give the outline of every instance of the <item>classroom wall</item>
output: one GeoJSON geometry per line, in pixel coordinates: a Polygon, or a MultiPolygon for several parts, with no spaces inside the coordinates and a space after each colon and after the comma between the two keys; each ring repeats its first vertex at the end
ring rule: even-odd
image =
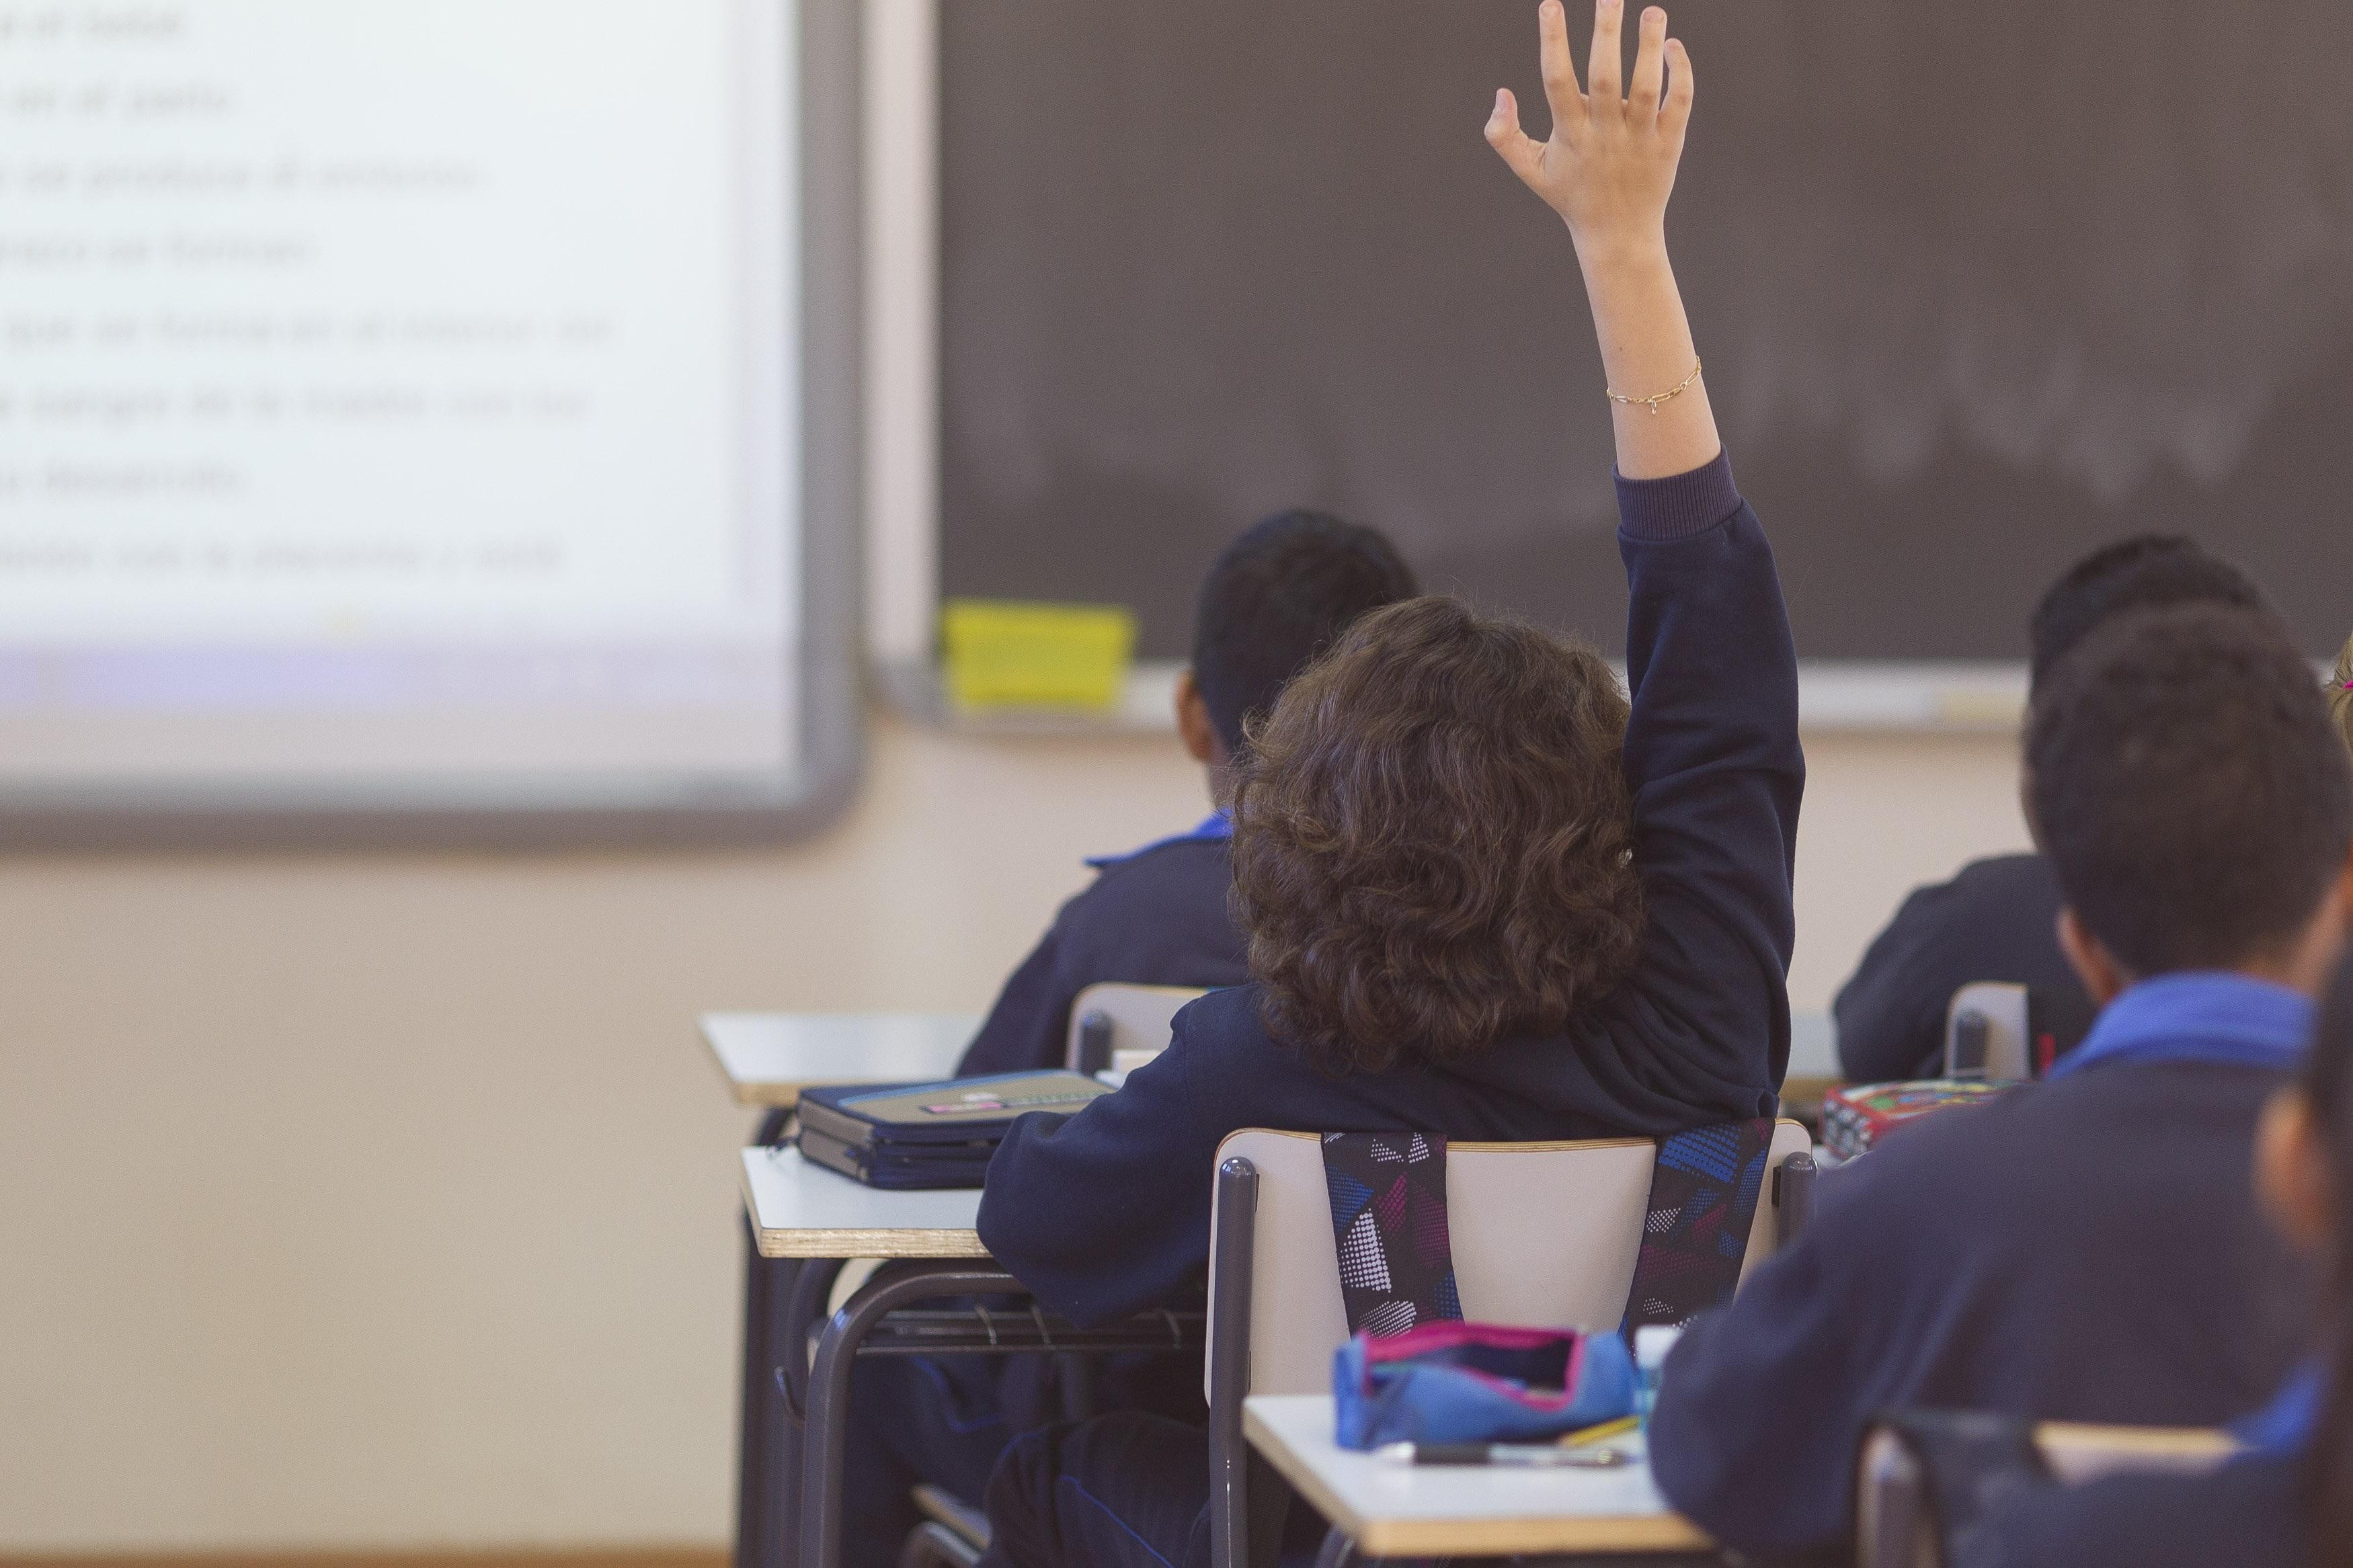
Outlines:
{"type": "MultiPolygon", "coordinates": [[[[134,857],[0,860],[0,1550],[719,1542],[730,1524],[739,1247],[732,1152],[752,1119],[729,1104],[691,1027],[701,1009],[979,1008],[1061,896],[1081,882],[1080,855],[1128,846],[1195,819],[1202,789],[1166,737],[1032,742],[956,738],[885,720],[877,724],[870,787],[838,831],[801,847],[764,852],[495,856],[134,857]]],[[[1978,737],[1815,737],[1799,875],[1799,1005],[1819,1007],[1903,889],[1979,850],[2019,844],[2010,743],[1978,737]]]]}

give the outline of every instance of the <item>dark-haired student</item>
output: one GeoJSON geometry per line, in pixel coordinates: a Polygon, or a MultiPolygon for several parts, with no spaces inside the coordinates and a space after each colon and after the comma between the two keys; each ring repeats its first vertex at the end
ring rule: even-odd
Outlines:
{"type": "Polygon", "coordinates": [[[2262,1564],[2268,1568],[2353,1568],[2353,963],[2338,970],[2297,1082],[2276,1096],[2265,1117],[2259,1143],[2257,1182],[2269,1214],[2291,1244],[2319,1265],[2319,1331],[2311,1357],[2262,1411],[2232,1425],[2245,1447],[2240,1456],[2212,1474],[2196,1479],[2121,1476],[2076,1487],[2044,1486],[2021,1494],[1967,1542],[1957,1568],[2210,1568],[2218,1564],[2262,1564]]]}
{"type": "Polygon", "coordinates": [[[1242,942],[1226,906],[1232,883],[1230,822],[1222,808],[1248,722],[1270,709],[1282,686],[1364,612],[1415,595],[1415,575],[1383,533],[1321,513],[1295,509],[1265,519],[1237,538],[1214,563],[1197,597],[1191,666],[1179,678],[1176,701],[1178,733],[1189,755],[1208,769],[1209,795],[1220,807],[1198,826],[1127,854],[1093,860],[1096,880],[1062,906],[1048,931],[1007,983],[957,1068],[963,1076],[1059,1067],[1063,1063],[1073,1000],[1087,985],[1109,982],[1209,988],[1240,984],[1247,977],[1242,942]]]}
{"type": "MultiPolygon", "coordinates": [[[[1663,217],[1693,100],[1690,66],[1656,10],[1645,14],[1630,93],[1620,87],[1619,0],[1598,6],[1590,96],[1578,92],[1559,4],[1539,14],[1553,139],[1529,141],[1503,94],[1487,133],[1514,170],[1562,214],[1577,247],[1613,404],[1632,704],[1592,648],[1434,596],[1375,612],[1282,694],[1238,774],[1234,799],[1237,907],[1249,933],[1252,984],[1199,1000],[1179,1014],[1171,1050],[1078,1115],[1023,1117],[991,1163],[978,1228],[992,1255],[1051,1308],[1086,1324],[1179,1300],[1198,1287],[1208,1258],[1215,1150],[1235,1129],[1422,1130],[1467,1140],[1642,1135],[1773,1113],[1787,1054],[1792,855],[1802,783],[1793,647],[1771,552],[1757,517],[1734,487],[1664,245],[1663,217]]],[[[1172,1563],[1205,1555],[1206,1447],[1199,1428],[1127,1412],[1026,1435],[1008,1448],[987,1489],[995,1563],[1172,1563]]]]}
{"type": "MultiPolygon", "coordinates": [[[[1197,597],[1191,666],[1179,679],[1176,705],[1178,732],[1188,753],[1206,767],[1210,798],[1226,802],[1247,729],[1271,708],[1282,687],[1364,614],[1417,593],[1412,571],[1380,531],[1313,510],[1291,510],[1262,520],[1240,534],[1214,562],[1197,597]]],[[[1095,881],[1063,905],[1047,933],[1009,979],[960,1063],[960,1076],[1061,1067],[1074,998],[1091,984],[1112,982],[1214,988],[1245,981],[1244,940],[1228,910],[1233,879],[1230,821],[1222,806],[1198,826],[1125,855],[1094,861],[1095,881]]],[[[920,1519],[909,1491],[923,1480],[976,1499],[1004,1443],[1059,1409],[1059,1390],[1050,1357],[866,1360],[856,1369],[845,1471],[845,1556],[851,1568],[886,1568],[920,1519]]],[[[1166,1410],[1198,1409],[1198,1378],[1166,1357],[1107,1368],[1101,1397],[1166,1410]]]]}
{"type": "Polygon", "coordinates": [[[2036,1420],[2215,1425],[2262,1402],[2301,1354],[2288,1262],[2257,1215],[2249,1181],[2258,1116],[2297,1062],[2353,910],[2353,773],[2306,661],[2277,618],[2265,612],[2200,604],[2114,616],[2085,639],[2035,701],[2023,763],[2030,814],[2066,896],[2059,933],[2071,963],[2105,1009],[2088,1039],[2046,1080],[1916,1126],[1822,1183],[1813,1222],[1795,1244],[1752,1274],[1739,1299],[1694,1321],[1669,1359],[1650,1435],[1653,1474],[1674,1506],[1733,1549],[1757,1554],[1833,1549],[1849,1535],[1860,1434],[1878,1413],[1905,1406],[1992,1410],[2036,1420]]]}
{"type": "MultiPolygon", "coordinates": [[[[2066,1014],[2088,1020],[2094,1006],[2057,944],[2054,921],[2063,900],[2051,861],[2039,852],[1986,858],[1970,862],[1948,881],[1914,890],[1872,944],[1832,1003],[1841,1069],[1852,1082],[1878,1082],[1939,1076],[1942,1070],[1948,1003],[1960,986],[1989,980],[2026,985],[2066,1014]]],[[[2243,572],[2184,538],[2144,534],[2105,546],[2076,563],[2045,592],[2030,621],[2030,692],[2042,690],[2062,658],[2106,618],[2135,609],[2203,602],[2262,609],[2264,597],[2243,572]]]]}

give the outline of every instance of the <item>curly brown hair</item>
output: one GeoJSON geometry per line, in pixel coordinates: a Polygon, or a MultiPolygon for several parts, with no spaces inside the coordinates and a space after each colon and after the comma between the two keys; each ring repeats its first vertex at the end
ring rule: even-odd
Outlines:
{"type": "Polygon", "coordinates": [[[1518,621],[1484,617],[1452,597],[1423,596],[1370,612],[1292,683],[1251,733],[1233,794],[1235,906],[1270,1031],[1326,1070],[1382,1070],[1402,1060],[1460,1061],[1512,1032],[1556,1033],[1574,1009],[1607,993],[1630,967],[1642,926],[1641,886],[1631,858],[1632,810],[1621,757],[1629,709],[1613,671],[1592,647],[1518,621]]]}

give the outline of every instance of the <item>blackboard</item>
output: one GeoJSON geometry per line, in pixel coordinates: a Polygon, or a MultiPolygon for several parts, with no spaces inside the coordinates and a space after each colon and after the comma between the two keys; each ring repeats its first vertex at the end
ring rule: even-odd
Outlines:
{"type": "MultiPolygon", "coordinates": [[[[2017,658],[2032,599],[2064,563],[2102,542],[2144,529],[2193,533],[2253,570],[2318,655],[2353,630],[2353,5],[2320,0],[2238,9],[2173,0],[1684,0],[1670,8],[1694,57],[1699,107],[1670,224],[1676,260],[1738,477],[1774,535],[1803,654],[1830,658],[2017,658]]],[[[1531,0],[963,0],[942,7],[942,580],[945,593],[1132,603],[1148,656],[1183,653],[1194,584],[1220,542],[1253,517],[1291,503],[1326,507],[1391,530],[1430,583],[1617,645],[1622,615],[1601,371],[1566,232],[1495,161],[1480,134],[1494,87],[1513,86],[1541,134],[1531,0]]]]}

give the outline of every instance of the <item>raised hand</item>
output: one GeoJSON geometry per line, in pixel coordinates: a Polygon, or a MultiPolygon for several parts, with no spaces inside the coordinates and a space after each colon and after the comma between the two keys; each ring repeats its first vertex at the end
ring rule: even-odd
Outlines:
{"type": "Polygon", "coordinates": [[[1545,0],[1538,11],[1542,75],[1552,120],[1549,140],[1538,143],[1522,130],[1514,96],[1500,89],[1485,132],[1486,139],[1521,179],[1564,218],[1582,255],[1591,247],[1663,246],[1663,221],[1691,116],[1694,86],[1687,52],[1680,41],[1667,37],[1667,13],[1654,5],[1643,10],[1630,89],[1620,89],[1622,0],[1597,0],[1586,91],[1578,90],[1561,0],[1545,0]]]}
{"type": "Polygon", "coordinates": [[[1548,142],[1538,143],[1522,132],[1513,94],[1499,90],[1485,137],[1523,181],[1563,217],[1574,240],[1595,322],[1611,405],[1620,473],[1634,479],[1678,475],[1709,462],[1722,449],[1704,378],[1665,246],[1664,216],[1684,142],[1693,100],[1693,79],[1685,48],[1666,36],[1667,15],[1654,5],[1643,11],[1630,91],[1620,92],[1620,28],[1624,0],[1598,0],[1587,91],[1578,91],[1560,0],[1543,0],[1539,12],[1542,71],[1554,121],[1548,142]]]}

